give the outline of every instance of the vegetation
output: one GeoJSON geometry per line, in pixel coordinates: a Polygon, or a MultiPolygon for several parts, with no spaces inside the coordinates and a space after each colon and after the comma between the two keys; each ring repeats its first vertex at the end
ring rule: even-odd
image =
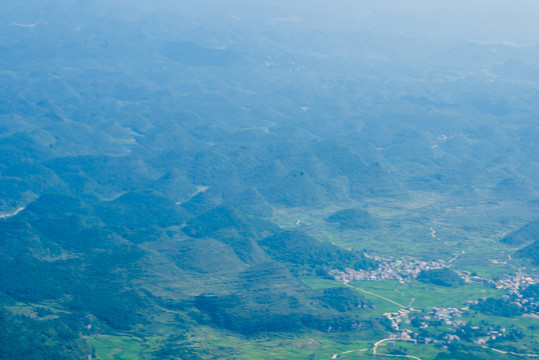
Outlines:
{"type": "Polygon", "coordinates": [[[521,228],[508,234],[501,239],[502,242],[512,245],[520,245],[539,240],[539,220],[536,220],[527,224],[521,228]]]}
{"type": "Polygon", "coordinates": [[[505,299],[486,298],[479,301],[479,303],[471,306],[471,308],[476,309],[486,314],[507,317],[514,317],[522,314],[522,309],[515,304],[511,303],[505,299]]]}
{"type": "Polygon", "coordinates": [[[472,341],[491,336],[485,346],[510,352],[539,354],[537,331],[537,285],[517,289],[521,298],[493,285],[521,270],[538,277],[539,142],[536,48],[479,42],[439,42],[373,31],[321,30],[334,20],[308,26],[309,11],[300,5],[301,17],[282,17],[273,2],[262,15],[249,6],[219,2],[186,5],[179,14],[133,8],[139,3],[82,4],[56,0],[39,4],[23,0],[0,8],[0,50],[0,318],[0,358],[5,359],[238,359],[374,358],[373,344],[406,329],[439,342],[414,344],[401,341],[380,346],[394,355],[406,353],[427,360],[457,358],[503,358],[502,353],[480,347],[472,341]],[[399,281],[380,268],[378,259],[444,261],[444,268],[424,271],[399,281]],[[477,300],[460,318],[468,324],[452,328],[430,313],[436,308],[462,309],[477,300]],[[432,318],[426,329],[420,317],[400,322],[398,332],[385,314],[412,308],[432,318]],[[377,271],[377,281],[337,281],[332,274],[377,271]],[[496,340],[489,333],[503,328],[507,331],[496,340]],[[447,335],[459,336],[461,343],[449,342],[447,335]]]}
{"type": "Polygon", "coordinates": [[[329,222],[334,223],[338,223],[339,226],[344,229],[360,229],[367,228],[367,229],[375,227],[377,224],[376,220],[367,211],[359,209],[344,209],[334,213],[326,219],[329,222]]]}
{"type": "Polygon", "coordinates": [[[0,328],[0,345],[2,350],[0,358],[5,359],[20,359],[24,360],[37,359],[78,359],[83,358],[88,351],[87,347],[74,330],[77,326],[77,318],[70,316],[65,316],[51,320],[39,320],[26,317],[21,315],[15,316],[4,310],[0,311],[0,320],[3,324],[0,328]]]}
{"type": "Polygon", "coordinates": [[[526,258],[527,259],[534,265],[539,265],[539,239],[531,244],[517,251],[516,255],[522,258],[526,258]]]}
{"type": "Polygon", "coordinates": [[[448,268],[443,268],[439,269],[435,269],[425,270],[421,271],[417,277],[417,280],[428,283],[440,286],[451,287],[462,285],[463,281],[459,275],[455,271],[448,268]]]}
{"type": "Polygon", "coordinates": [[[333,268],[343,270],[347,268],[358,269],[366,269],[376,267],[376,262],[366,258],[358,251],[344,250],[335,245],[320,241],[307,235],[298,232],[290,231],[285,231],[264,239],[259,243],[273,259],[293,265],[296,271],[310,270],[315,272],[319,269],[328,269],[333,268]]]}

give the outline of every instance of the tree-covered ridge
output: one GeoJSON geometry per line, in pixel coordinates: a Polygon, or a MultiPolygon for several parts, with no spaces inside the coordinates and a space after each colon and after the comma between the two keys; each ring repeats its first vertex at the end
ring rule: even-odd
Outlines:
{"type": "Polygon", "coordinates": [[[167,201],[159,193],[125,193],[112,201],[83,202],[73,197],[51,194],[38,198],[17,215],[0,221],[4,249],[0,276],[3,291],[17,301],[35,302],[58,301],[69,312],[81,317],[90,316],[105,325],[118,330],[130,330],[149,323],[151,316],[162,308],[181,309],[186,323],[211,324],[244,333],[267,331],[295,330],[306,327],[348,329],[361,320],[355,316],[373,305],[358,294],[326,291],[319,293],[306,287],[297,277],[308,275],[326,276],[330,269],[349,267],[357,269],[376,266],[375,262],[354,251],[345,250],[298,232],[286,232],[276,225],[252,215],[247,215],[227,206],[218,206],[185,222],[186,216],[182,208],[167,201]],[[175,274],[156,283],[160,273],[175,274]],[[223,287],[211,285],[215,281],[224,281],[223,287]],[[253,312],[265,312],[264,316],[252,317],[253,312]],[[350,316],[341,316],[342,311],[352,312],[350,316]],[[162,219],[158,213],[166,214],[162,219]]]}
{"type": "Polygon", "coordinates": [[[531,244],[517,251],[516,255],[522,258],[530,259],[528,260],[532,262],[531,263],[535,265],[539,265],[539,239],[531,244]]]}
{"type": "Polygon", "coordinates": [[[2,324],[0,328],[0,346],[2,350],[1,359],[14,359],[29,360],[38,359],[71,360],[80,359],[92,352],[79,338],[77,330],[79,319],[74,316],[65,316],[50,320],[39,320],[20,315],[16,316],[3,309],[0,313],[0,320],[2,324]]]}
{"type": "Polygon", "coordinates": [[[512,317],[517,316],[522,314],[522,309],[515,304],[510,302],[506,299],[501,299],[488,298],[480,300],[477,304],[470,306],[474,309],[476,309],[486,314],[499,316],[506,317],[512,317]]]}
{"type": "Polygon", "coordinates": [[[443,268],[439,269],[434,269],[424,270],[419,273],[417,277],[417,280],[428,283],[441,286],[450,287],[458,286],[464,283],[458,273],[451,269],[447,268],[443,268]]]}
{"type": "Polygon", "coordinates": [[[369,229],[377,226],[377,220],[370,214],[367,211],[359,209],[343,209],[332,214],[326,218],[326,221],[338,224],[341,228],[346,229],[369,229]]]}
{"type": "Polygon", "coordinates": [[[269,255],[276,260],[292,265],[298,272],[308,270],[313,271],[319,275],[332,268],[342,270],[349,268],[358,270],[376,267],[376,262],[367,258],[362,254],[355,250],[345,250],[335,245],[320,241],[302,233],[293,231],[287,231],[275,234],[260,241],[260,245],[264,248],[269,255]]]}
{"type": "Polygon", "coordinates": [[[350,330],[359,323],[364,322],[356,313],[372,308],[372,304],[363,297],[346,288],[337,290],[312,291],[295,284],[293,275],[284,267],[275,263],[262,263],[249,268],[239,275],[246,283],[245,289],[226,295],[205,294],[196,298],[195,306],[208,315],[213,323],[222,327],[247,334],[251,334],[263,331],[283,331],[298,330],[305,327],[321,330],[327,330],[330,326],[336,330],[350,330]],[[344,316],[339,313],[347,311],[352,312],[344,316]]]}
{"type": "Polygon", "coordinates": [[[501,241],[508,244],[517,246],[525,244],[530,242],[539,240],[539,220],[537,220],[527,224],[520,228],[504,236],[501,241]]]}

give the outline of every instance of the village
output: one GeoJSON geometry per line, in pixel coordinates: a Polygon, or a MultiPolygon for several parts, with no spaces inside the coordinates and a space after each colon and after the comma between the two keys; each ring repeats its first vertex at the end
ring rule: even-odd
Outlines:
{"type": "MultiPolygon", "coordinates": [[[[443,260],[429,261],[418,260],[408,257],[404,257],[400,259],[384,258],[377,256],[367,256],[379,262],[378,268],[371,270],[360,270],[348,269],[344,272],[337,270],[331,270],[330,273],[336,280],[341,282],[354,281],[366,281],[397,280],[403,284],[415,280],[421,271],[445,268],[450,267],[451,261],[447,262],[443,260]]],[[[502,290],[506,290],[509,295],[515,295],[519,296],[521,291],[525,289],[530,285],[539,284],[539,276],[525,273],[519,269],[516,273],[511,275],[507,274],[498,279],[494,280],[483,278],[467,271],[457,272],[465,283],[476,283],[502,290]]]]}
{"type": "Polygon", "coordinates": [[[483,345],[489,342],[501,339],[507,336],[507,329],[502,326],[485,328],[477,326],[472,326],[466,321],[461,319],[466,311],[470,311],[469,307],[460,308],[453,308],[435,307],[429,312],[425,312],[413,309],[402,309],[397,312],[383,314],[391,322],[391,326],[395,333],[389,338],[395,340],[412,342],[416,344],[433,344],[446,345],[463,340],[471,341],[478,345],[483,345]],[[441,335],[435,336],[436,331],[429,333],[428,328],[435,327],[443,326],[445,330],[450,329],[449,333],[445,332],[441,335]],[[415,332],[411,329],[412,327],[419,328],[419,331],[415,332]]]}
{"type": "MultiPolygon", "coordinates": [[[[511,329],[507,329],[503,326],[491,326],[487,327],[471,324],[463,318],[469,318],[469,311],[485,298],[467,301],[461,308],[449,307],[434,307],[429,311],[414,309],[411,303],[396,312],[384,313],[394,333],[386,340],[390,342],[395,341],[405,341],[417,344],[437,344],[441,346],[445,346],[454,342],[468,341],[481,346],[503,340],[510,337],[519,336],[511,329]],[[441,333],[437,330],[441,325],[445,330],[441,333]]],[[[333,270],[329,273],[337,280],[342,282],[346,285],[351,281],[369,281],[396,280],[403,284],[409,283],[417,278],[422,271],[451,267],[451,261],[424,261],[406,257],[398,259],[368,256],[379,262],[378,268],[373,270],[359,270],[347,269],[343,271],[333,270]]],[[[466,271],[457,272],[464,283],[473,283],[505,291],[503,298],[506,302],[525,310],[530,301],[521,293],[532,284],[539,284],[539,276],[528,274],[519,269],[515,274],[507,274],[498,279],[487,279],[466,271]]],[[[371,294],[399,305],[390,299],[371,293],[371,294]]],[[[532,314],[523,314],[523,316],[535,316],[532,314]]]]}
{"type": "Polygon", "coordinates": [[[348,269],[344,272],[333,270],[329,273],[337,280],[342,282],[347,281],[369,281],[392,280],[397,280],[402,283],[416,279],[421,271],[426,270],[445,268],[449,266],[445,261],[441,260],[428,262],[407,257],[395,260],[392,258],[383,258],[376,256],[368,256],[379,262],[379,267],[373,270],[358,270],[348,269]]]}
{"type": "Polygon", "coordinates": [[[511,295],[513,294],[519,296],[521,291],[527,288],[528,286],[539,283],[539,276],[523,273],[520,269],[516,274],[512,275],[505,275],[500,279],[494,282],[496,289],[502,289],[507,290],[511,295]]]}

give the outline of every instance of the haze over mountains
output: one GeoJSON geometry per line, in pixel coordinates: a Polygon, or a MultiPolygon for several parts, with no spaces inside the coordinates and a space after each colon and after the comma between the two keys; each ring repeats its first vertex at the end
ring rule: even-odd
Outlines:
{"type": "MultiPolygon", "coordinates": [[[[508,25],[466,22],[479,11],[465,12],[452,34],[446,30],[463,13],[451,11],[443,23],[435,19],[446,10],[421,2],[412,7],[387,1],[376,7],[345,2],[329,6],[323,2],[285,4],[261,1],[256,3],[212,1],[194,4],[54,1],[43,4],[26,1],[6,5],[0,12],[0,311],[4,325],[0,338],[5,358],[53,359],[104,358],[91,339],[100,335],[129,336],[140,340],[139,358],[241,358],[243,345],[222,345],[213,339],[250,343],[249,336],[291,336],[335,332],[341,336],[380,339],[391,329],[371,299],[346,285],[332,282],[332,270],[374,270],[380,265],[374,256],[413,256],[423,259],[458,259],[452,264],[491,266],[491,258],[514,257],[518,268],[537,266],[539,186],[539,51],[534,6],[525,2],[509,16],[523,16],[519,26],[502,14],[505,4],[497,3],[484,10],[488,20],[505,19],[508,25]]],[[[440,282],[461,284],[457,274],[443,269],[440,282]]]]}

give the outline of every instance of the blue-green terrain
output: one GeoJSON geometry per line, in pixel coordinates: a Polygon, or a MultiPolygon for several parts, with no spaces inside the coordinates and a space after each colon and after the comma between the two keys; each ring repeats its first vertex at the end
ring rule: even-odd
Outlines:
{"type": "Polygon", "coordinates": [[[55,0],[42,3],[25,0],[0,8],[0,359],[392,359],[520,359],[539,355],[539,44],[517,42],[509,24],[506,38],[494,41],[478,30],[468,38],[458,29],[450,36],[439,36],[445,22],[425,33],[406,9],[363,12],[347,3],[325,8],[320,4],[224,1],[146,3],[55,0]]]}

